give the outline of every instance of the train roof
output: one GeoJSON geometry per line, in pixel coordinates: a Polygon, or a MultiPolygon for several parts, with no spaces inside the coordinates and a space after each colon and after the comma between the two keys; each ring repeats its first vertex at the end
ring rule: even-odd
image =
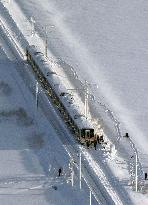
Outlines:
{"type": "Polygon", "coordinates": [[[40,52],[34,45],[32,46],[27,47],[28,52],[30,53],[33,58],[35,62],[42,72],[54,90],[56,94],[62,103],[69,113],[69,114],[71,117],[75,122],[80,129],[86,128],[84,129],[89,129],[93,128],[92,123],[85,117],[83,112],[81,111],[84,110],[84,104],[79,98],[75,99],[66,86],[66,81],[68,81],[68,78],[63,80],[56,72],[55,66],[59,66],[55,61],[47,59],[42,52],[40,52]]]}

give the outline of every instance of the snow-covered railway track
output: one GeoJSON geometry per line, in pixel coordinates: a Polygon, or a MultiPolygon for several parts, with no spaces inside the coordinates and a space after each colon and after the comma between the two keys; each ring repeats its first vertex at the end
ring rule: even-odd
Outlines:
{"type": "Polygon", "coordinates": [[[18,46],[16,41],[14,37],[12,36],[7,28],[4,23],[2,19],[0,17],[0,27],[1,33],[5,39],[3,39],[7,41],[9,38],[9,43],[8,45],[10,48],[12,52],[16,57],[17,55],[17,59],[20,55],[21,58],[24,58],[24,55],[22,51],[19,46],[18,46]],[[17,52],[14,53],[14,49],[11,49],[12,45],[14,47],[17,52]]]}

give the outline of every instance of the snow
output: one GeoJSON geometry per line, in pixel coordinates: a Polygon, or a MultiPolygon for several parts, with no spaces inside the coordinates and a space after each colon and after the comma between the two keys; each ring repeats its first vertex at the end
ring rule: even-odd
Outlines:
{"type": "Polygon", "coordinates": [[[131,135],[133,139],[137,141],[138,146],[144,151],[147,152],[147,145],[146,105],[147,97],[145,94],[145,90],[147,86],[146,80],[147,76],[147,68],[146,70],[147,60],[146,54],[147,46],[147,34],[146,36],[147,27],[145,23],[147,16],[147,9],[146,11],[147,1],[141,1],[117,1],[113,0],[109,2],[107,1],[99,2],[101,1],[87,1],[87,3],[84,1],[48,1],[44,0],[41,5],[39,1],[35,1],[34,12],[32,9],[34,1],[30,1],[24,2],[18,1],[27,16],[33,16],[36,21],[37,31],[43,34],[42,30],[39,30],[39,26],[49,25],[47,28],[48,38],[51,50],[59,57],[74,67],[80,73],[92,82],[99,85],[99,91],[105,99],[105,100],[118,116],[124,127],[131,135]],[[50,24],[55,26],[55,28],[51,30],[50,24]],[[43,14],[38,19],[38,12],[43,14]],[[138,90],[137,87],[137,81],[138,83],[138,90]]]}
{"type": "MultiPolygon", "coordinates": [[[[123,1],[119,0],[103,1],[73,1],[63,0],[49,1],[45,0],[41,2],[32,0],[25,1],[13,0],[10,4],[4,3],[17,23],[18,28],[13,28],[14,32],[19,28],[23,33],[28,42],[22,38],[20,42],[25,46],[29,43],[34,44],[38,41],[38,45],[44,50],[43,45],[45,37],[45,26],[47,27],[48,47],[48,57],[59,59],[59,62],[68,67],[74,68],[80,79],[96,85],[96,87],[91,89],[95,98],[103,105],[95,110],[95,114],[99,119],[101,115],[100,123],[110,140],[115,143],[116,149],[110,147],[108,152],[103,150],[99,146],[97,152],[90,151],[85,153],[91,161],[90,166],[96,165],[95,169],[101,164],[99,160],[103,161],[105,174],[102,178],[104,185],[106,188],[111,188],[111,194],[114,189],[115,191],[112,197],[115,197],[115,203],[125,200],[125,204],[147,204],[148,199],[146,194],[147,190],[147,184],[144,191],[140,193],[135,193],[131,184],[134,176],[129,176],[130,171],[134,172],[135,159],[133,150],[130,146],[128,139],[122,138],[118,142],[116,138],[117,134],[112,126],[116,126],[116,131],[120,127],[119,134],[123,135],[128,132],[133,143],[136,147],[138,151],[140,161],[139,168],[142,166],[144,172],[147,172],[148,157],[147,122],[147,97],[146,93],[147,83],[147,22],[147,1],[127,0],[123,1]],[[36,34],[30,37],[31,28],[28,23],[32,17],[35,23],[34,27],[36,34]],[[107,185],[105,185],[105,177],[107,180],[107,185]],[[127,202],[124,195],[127,195],[127,202]],[[102,109],[106,110],[103,114],[102,109]],[[109,115],[113,112],[113,116],[109,115]],[[126,189],[128,191],[123,193],[126,189]]],[[[8,23],[8,18],[4,18],[7,15],[1,5],[1,10],[3,15],[3,22],[8,23]]],[[[139,174],[140,183],[145,183],[140,169],[139,174]]],[[[101,170],[98,168],[98,178],[101,170]]],[[[140,188],[144,186],[140,185],[140,188]]]]}
{"type": "MultiPolygon", "coordinates": [[[[47,59],[45,57],[44,58],[42,53],[38,53],[39,51],[37,50],[39,49],[34,46],[29,46],[31,47],[27,47],[28,53],[29,54],[32,56],[36,64],[40,69],[48,81],[50,86],[55,90],[55,92],[63,104],[66,109],[69,113],[73,119],[77,124],[79,128],[83,128],[92,129],[93,127],[93,125],[85,118],[83,110],[84,106],[85,106],[76,94],[74,96],[70,95],[69,90],[75,89],[69,82],[65,76],[63,81],[61,76],[62,75],[58,76],[56,70],[62,70],[62,68],[55,62],[51,62],[47,59]],[[64,96],[61,96],[62,93],[64,93],[64,96]],[[78,116],[77,117],[77,118],[74,117],[78,116]]],[[[81,90],[81,92],[84,92],[84,90],[81,90]]]]}
{"type": "MultiPolygon", "coordinates": [[[[30,204],[54,204],[58,205],[65,204],[84,204],[89,203],[89,191],[85,184],[83,186],[81,192],[78,188],[78,181],[77,172],[75,169],[74,182],[74,187],[71,188],[69,164],[70,160],[68,155],[56,132],[55,128],[49,123],[40,110],[40,108],[36,114],[35,100],[22,79],[18,70],[22,69],[26,69],[24,65],[17,60],[13,54],[9,42],[1,36],[0,41],[1,45],[0,50],[0,126],[0,165],[1,163],[0,172],[0,200],[2,204],[17,204],[21,205],[30,204]],[[61,177],[58,177],[58,171],[59,167],[63,167],[63,173],[61,177]]],[[[92,202],[96,204],[93,197],[92,202]]],[[[54,120],[50,117],[50,121],[54,120]]]]}

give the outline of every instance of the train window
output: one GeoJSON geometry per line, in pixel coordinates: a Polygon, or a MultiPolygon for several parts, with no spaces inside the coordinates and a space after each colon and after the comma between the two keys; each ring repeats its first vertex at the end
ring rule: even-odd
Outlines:
{"type": "Polygon", "coordinates": [[[34,60],[32,61],[33,63],[34,68],[36,65],[34,60]]]}
{"type": "Polygon", "coordinates": [[[86,138],[90,138],[90,130],[85,130],[85,136],[86,138]]]}
{"type": "Polygon", "coordinates": [[[71,124],[73,124],[73,121],[71,117],[70,121],[71,119],[71,124]]]}
{"type": "Polygon", "coordinates": [[[41,54],[43,53],[41,52],[35,52],[34,54],[36,55],[41,54]]]}

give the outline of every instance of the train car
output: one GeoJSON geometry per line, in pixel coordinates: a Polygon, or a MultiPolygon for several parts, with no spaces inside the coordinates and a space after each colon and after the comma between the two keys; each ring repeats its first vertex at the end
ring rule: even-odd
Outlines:
{"type": "Polygon", "coordinates": [[[79,105],[79,104],[68,91],[66,87],[62,82],[60,78],[56,73],[54,68],[55,64],[55,62],[51,62],[35,47],[37,46],[31,45],[33,46],[28,46],[26,50],[26,54],[28,63],[30,64],[36,76],[36,77],[46,92],[47,95],[58,110],[61,116],[70,130],[74,134],[81,144],[92,144],[95,140],[96,142],[96,137],[94,133],[94,129],[90,121],[82,114],[82,110],[79,105]]]}

